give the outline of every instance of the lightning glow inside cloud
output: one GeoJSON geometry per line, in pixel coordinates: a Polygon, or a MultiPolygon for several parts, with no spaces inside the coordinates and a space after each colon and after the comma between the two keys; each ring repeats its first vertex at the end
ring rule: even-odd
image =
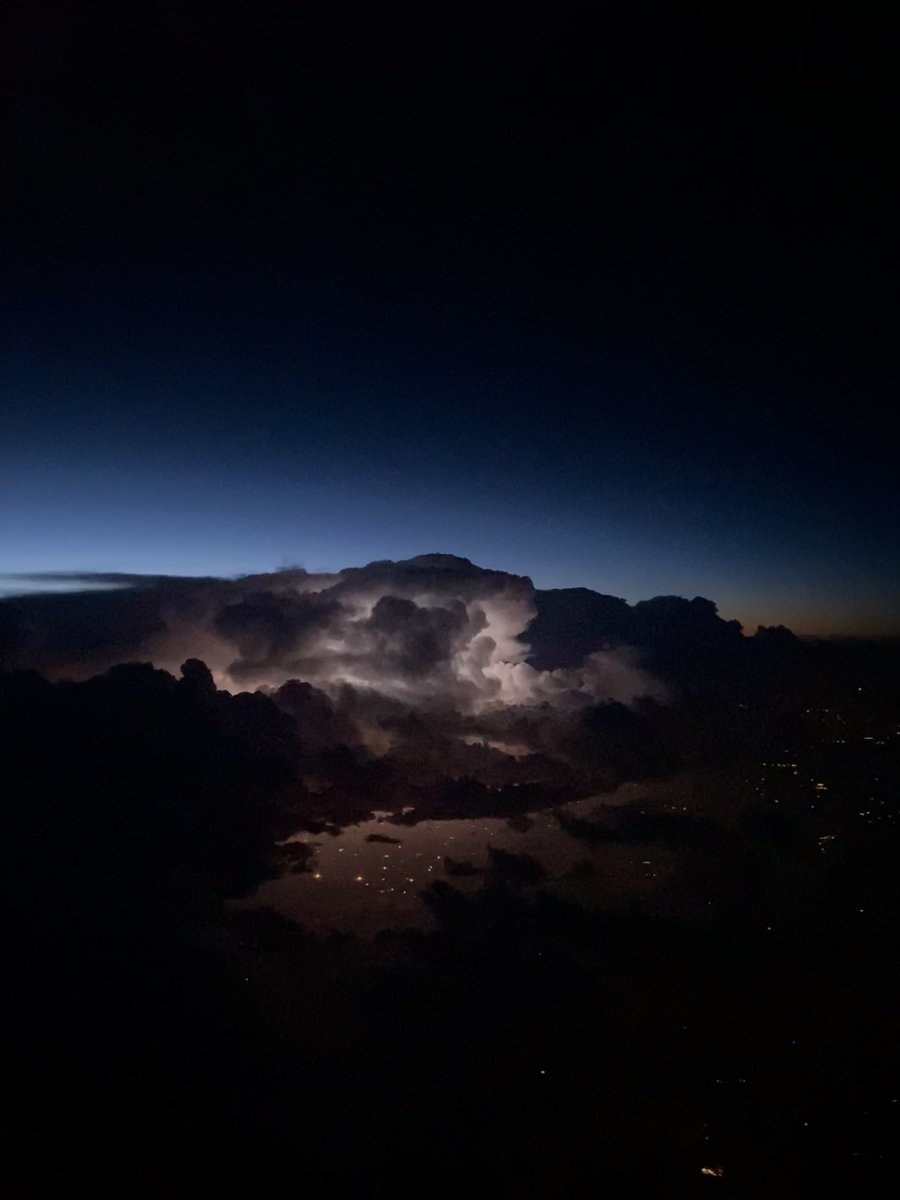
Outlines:
{"type": "Polygon", "coordinates": [[[304,680],[335,698],[350,686],[414,708],[448,708],[467,715],[510,706],[542,705],[562,710],[609,700],[629,703],[642,696],[662,697],[662,686],[641,668],[636,654],[626,646],[591,654],[578,666],[540,671],[529,663],[528,627],[537,613],[534,586],[528,578],[482,568],[450,555],[425,555],[403,562],[378,562],[328,575],[312,575],[298,568],[236,579],[154,579],[123,588],[118,578],[112,591],[83,596],[85,630],[73,629],[70,614],[61,629],[53,627],[53,606],[38,604],[25,624],[20,660],[54,674],[86,674],[127,658],[143,658],[174,672],[186,657],[200,657],[210,665],[219,686],[232,691],[277,688],[290,679],[304,680]]]}

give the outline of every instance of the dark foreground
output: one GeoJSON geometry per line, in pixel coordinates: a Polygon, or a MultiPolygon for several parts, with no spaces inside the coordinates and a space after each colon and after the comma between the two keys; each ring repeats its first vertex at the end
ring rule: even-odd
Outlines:
{"type": "Polygon", "coordinates": [[[885,713],[812,711],[756,770],[736,756],[732,776],[745,801],[683,816],[657,811],[584,819],[568,828],[588,846],[607,841],[665,850],[677,867],[653,896],[587,905],[524,856],[496,857],[476,890],[463,895],[450,873],[426,891],[435,931],[386,932],[372,940],[314,936],[272,912],[232,908],[225,899],[245,895],[276,869],[273,846],[301,821],[290,769],[291,728],[263,697],[212,697],[199,671],[177,681],[144,668],[126,668],[81,685],[53,686],[32,675],[7,675],[2,686],[7,872],[13,886],[6,941],[9,1139],[3,1174],[17,1189],[68,1186],[77,1181],[117,1192],[155,1178],[176,1186],[267,1183],[456,1190],[501,1186],[530,1196],[563,1186],[624,1187],[650,1194],[787,1197],[866,1187],[894,1169],[900,1092],[896,1004],[898,772],[900,740],[885,713]]]}

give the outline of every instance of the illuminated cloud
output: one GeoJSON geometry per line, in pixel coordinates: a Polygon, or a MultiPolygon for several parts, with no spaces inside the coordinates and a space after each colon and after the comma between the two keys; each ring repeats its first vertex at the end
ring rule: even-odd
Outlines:
{"type": "Polygon", "coordinates": [[[173,672],[189,656],[208,662],[218,685],[231,691],[279,688],[292,679],[304,681],[353,718],[358,737],[373,748],[393,744],[385,728],[407,710],[429,711],[434,729],[438,713],[483,716],[523,705],[564,712],[615,699],[628,704],[643,696],[664,697],[662,686],[641,667],[637,653],[627,645],[586,653],[578,664],[538,670],[531,662],[527,632],[538,612],[538,594],[528,578],[478,567],[465,559],[447,555],[426,555],[403,562],[383,561],[329,575],[311,575],[299,568],[235,579],[118,577],[84,582],[107,583],[110,590],[28,596],[7,600],[0,612],[0,632],[8,665],[32,666],[56,676],[84,676],[123,660],[143,659],[173,672]]]}

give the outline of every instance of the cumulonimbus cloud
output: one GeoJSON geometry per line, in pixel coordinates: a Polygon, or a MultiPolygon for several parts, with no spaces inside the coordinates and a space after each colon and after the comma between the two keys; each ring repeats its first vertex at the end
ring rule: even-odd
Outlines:
{"type": "Polygon", "coordinates": [[[0,604],[0,645],[9,666],[32,666],[56,676],[83,676],[122,660],[140,658],[174,671],[186,657],[200,657],[210,665],[219,685],[229,690],[276,689],[290,679],[304,680],[336,698],[348,687],[413,707],[476,713],[505,706],[542,705],[559,711],[610,700],[628,703],[645,696],[661,697],[663,687],[640,666],[638,655],[626,646],[587,654],[579,665],[540,670],[529,663],[528,628],[537,613],[536,591],[529,578],[477,567],[466,559],[448,555],[425,555],[402,562],[382,561],[328,575],[315,575],[299,569],[228,579],[117,576],[102,580],[85,577],[84,583],[107,582],[108,588],[13,598],[0,604]]]}

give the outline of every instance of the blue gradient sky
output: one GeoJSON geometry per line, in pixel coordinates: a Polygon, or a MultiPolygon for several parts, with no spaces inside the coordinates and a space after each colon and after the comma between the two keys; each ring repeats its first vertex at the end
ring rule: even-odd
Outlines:
{"type": "Polygon", "coordinates": [[[884,108],[894,69],[851,15],[780,14],[777,31],[760,22],[735,41],[731,25],[655,4],[608,9],[600,38],[585,6],[521,6],[514,23],[482,6],[391,8],[374,24],[366,5],[328,6],[287,6],[279,17],[182,15],[175,41],[153,5],[47,23],[25,11],[4,51],[13,118],[0,206],[0,571],[103,570],[234,574],[292,564],[329,569],[441,550],[532,577],[540,587],[584,585],[634,600],[667,593],[708,596],[746,625],[783,622],[803,633],[900,632],[896,408],[895,193],[884,108]]]}
{"type": "MultiPolygon", "coordinates": [[[[87,395],[35,390],[13,413],[1,453],[0,556],[4,571],[105,570],[185,574],[234,574],[296,564],[324,570],[437,550],[464,555],[481,564],[530,575],[539,587],[586,586],[635,600],[663,593],[708,596],[751,629],[758,623],[784,623],[805,633],[886,632],[894,621],[892,565],[884,562],[884,530],[866,523],[865,498],[844,515],[797,469],[789,478],[793,499],[782,475],[764,478],[738,454],[688,472],[627,441],[629,429],[604,438],[597,417],[572,429],[515,427],[516,398],[482,410],[478,401],[447,407],[445,422],[411,402],[321,399],[298,391],[277,405],[212,404],[208,396],[179,395],[149,396],[113,389],[104,405],[87,395]]],[[[876,495],[868,503],[878,516],[876,495]]]]}

